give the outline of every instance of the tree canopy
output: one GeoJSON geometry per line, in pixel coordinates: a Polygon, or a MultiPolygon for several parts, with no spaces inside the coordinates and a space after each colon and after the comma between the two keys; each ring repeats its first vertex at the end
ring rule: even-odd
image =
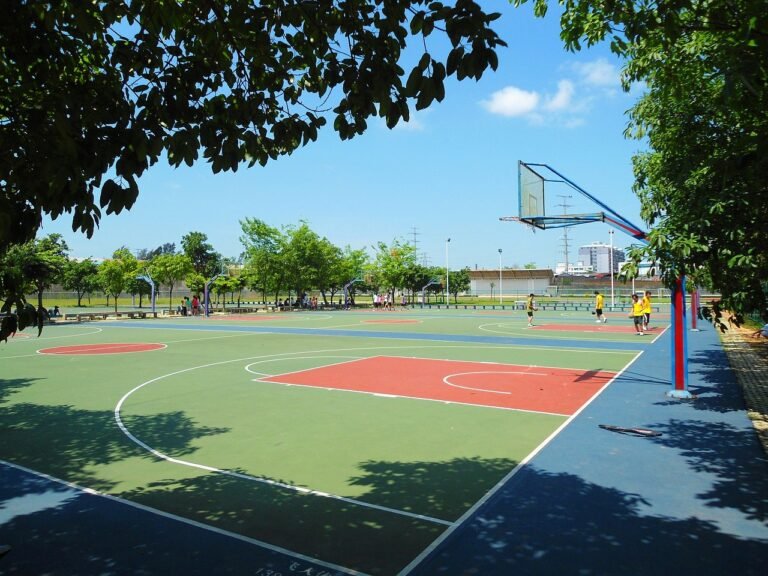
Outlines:
{"type": "MultiPolygon", "coordinates": [[[[627,135],[647,140],[650,149],[634,156],[635,190],[641,202],[642,216],[651,228],[648,247],[635,249],[631,255],[635,272],[640,261],[651,260],[668,280],[685,273],[698,282],[706,282],[723,295],[723,305],[738,313],[758,311],[768,320],[766,289],[768,278],[768,236],[765,232],[765,217],[768,212],[768,76],[768,12],[763,0],[672,0],[664,2],[615,2],[611,0],[562,0],[562,39],[570,50],[608,40],[613,51],[626,60],[622,78],[626,88],[633,82],[642,80],[647,90],[630,112],[627,135]]],[[[547,1],[535,1],[537,14],[546,13],[547,1]]]]}
{"type": "Polygon", "coordinates": [[[180,2],[132,2],[125,0],[82,2],[63,0],[52,2],[9,2],[0,21],[0,248],[33,239],[45,213],[54,218],[70,212],[73,229],[91,235],[103,212],[118,213],[131,207],[139,194],[139,176],[163,157],[173,166],[195,163],[202,156],[215,172],[268,162],[314,140],[328,119],[343,140],[365,132],[369,117],[383,117],[390,128],[409,117],[410,105],[420,109],[444,98],[446,76],[479,79],[486,70],[497,66],[496,48],[506,45],[490,27],[499,14],[488,14],[472,0],[456,0],[451,4],[425,0],[295,0],[180,2]],[[405,48],[412,42],[424,52],[406,69],[405,48]],[[430,44],[432,35],[449,40],[430,44]]]}

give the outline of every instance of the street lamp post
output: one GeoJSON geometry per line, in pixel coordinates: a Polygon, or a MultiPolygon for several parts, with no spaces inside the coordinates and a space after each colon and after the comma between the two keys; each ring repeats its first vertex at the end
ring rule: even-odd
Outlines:
{"type": "Polygon", "coordinates": [[[498,249],[499,257],[499,288],[500,286],[499,295],[500,303],[503,307],[503,288],[502,265],[502,249],[498,249]]]}
{"type": "Polygon", "coordinates": [[[614,230],[609,230],[610,240],[610,251],[609,256],[610,266],[611,288],[611,305],[612,309],[615,305],[614,292],[614,265],[613,242],[614,230]]]}
{"type": "Polygon", "coordinates": [[[448,252],[448,246],[451,240],[450,236],[446,241],[445,248],[446,272],[446,306],[448,309],[450,292],[449,283],[449,275],[448,252]]]}

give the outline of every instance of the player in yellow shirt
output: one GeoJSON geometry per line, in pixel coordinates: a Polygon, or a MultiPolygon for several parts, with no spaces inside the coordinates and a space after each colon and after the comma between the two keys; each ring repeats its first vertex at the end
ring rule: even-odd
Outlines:
{"type": "Polygon", "coordinates": [[[528,327],[534,326],[533,321],[534,312],[538,310],[534,295],[532,292],[528,297],[526,306],[528,319],[528,327]]]}
{"type": "Polygon", "coordinates": [[[595,291],[595,306],[596,322],[599,323],[605,323],[607,320],[603,313],[604,297],[599,291],[595,291]]]}
{"type": "Polygon", "coordinates": [[[644,316],[643,327],[644,331],[647,331],[651,313],[651,292],[646,290],[643,299],[642,297],[643,312],[644,316]]]}
{"type": "Polygon", "coordinates": [[[644,321],[643,304],[638,298],[637,294],[632,294],[632,304],[631,302],[632,310],[629,315],[633,319],[636,332],[636,335],[644,335],[643,326],[644,321]]]}

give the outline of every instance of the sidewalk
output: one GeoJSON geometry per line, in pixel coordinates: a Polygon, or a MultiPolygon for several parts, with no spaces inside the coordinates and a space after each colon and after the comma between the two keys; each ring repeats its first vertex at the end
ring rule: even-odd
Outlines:
{"type": "Polygon", "coordinates": [[[748,415],[752,422],[765,451],[768,456],[768,342],[764,339],[753,339],[748,336],[751,330],[741,329],[732,329],[722,335],[723,345],[738,381],[743,390],[748,415]]]}
{"type": "MultiPolygon", "coordinates": [[[[562,575],[579,574],[597,575],[692,576],[731,574],[763,576],[768,565],[768,461],[744,407],[743,395],[716,330],[708,323],[698,332],[689,332],[689,389],[697,398],[686,402],[665,396],[670,387],[670,332],[649,348],[550,443],[459,528],[442,541],[433,552],[410,572],[411,576],[507,576],[511,574],[562,575]],[[601,430],[599,424],[649,428],[664,433],[658,438],[635,437],[601,430]]],[[[764,415],[765,381],[749,346],[730,335],[725,346],[735,369],[748,384],[749,404],[764,415]]]]}

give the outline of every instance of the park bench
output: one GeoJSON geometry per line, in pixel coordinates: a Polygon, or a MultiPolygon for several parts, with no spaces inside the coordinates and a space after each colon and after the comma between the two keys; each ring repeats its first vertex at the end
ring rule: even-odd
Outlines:
{"type": "Polygon", "coordinates": [[[122,315],[126,315],[128,318],[133,319],[139,318],[140,319],[144,319],[148,317],[153,318],[157,318],[157,312],[146,311],[140,310],[142,311],[131,311],[119,313],[118,316],[122,315]]]}

